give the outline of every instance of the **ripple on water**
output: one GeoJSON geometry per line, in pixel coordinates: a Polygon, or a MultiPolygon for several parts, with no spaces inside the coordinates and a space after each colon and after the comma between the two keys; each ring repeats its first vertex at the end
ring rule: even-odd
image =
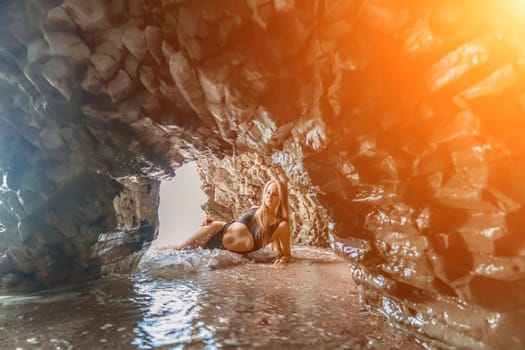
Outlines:
{"type": "MultiPolygon", "coordinates": [[[[315,288],[318,276],[314,263],[335,263],[341,264],[341,260],[330,251],[325,249],[293,247],[294,262],[285,268],[275,268],[271,263],[276,256],[268,249],[245,255],[219,250],[155,251],[147,253],[140,266],[143,276],[138,278],[143,282],[136,284],[137,295],[143,295],[142,306],[146,314],[134,330],[137,335],[134,344],[142,349],[183,344],[196,348],[203,347],[213,348],[222,345],[234,347],[267,347],[276,344],[300,345],[306,342],[312,344],[321,342],[334,337],[333,333],[326,330],[322,323],[329,322],[323,315],[334,298],[331,292],[329,298],[322,296],[322,288],[315,288]],[[323,299],[324,305],[319,305],[319,298],[323,299]],[[320,314],[321,321],[314,321],[320,314]]],[[[350,278],[348,270],[346,275],[340,278],[350,278]]]]}
{"type": "MultiPolygon", "coordinates": [[[[202,315],[203,310],[212,310],[219,315],[221,311],[221,303],[214,299],[210,300],[209,295],[215,290],[222,290],[203,277],[208,272],[213,271],[218,272],[222,270],[227,271],[230,278],[237,278],[227,269],[236,266],[256,262],[271,262],[275,256],[271,251],[265,250],[247,254],[239,254],[223,250],[196,249],[179,251],[161,250],[151,250],[146,253],[139,266],[141,273],[137,275],[135,287],[136,295],[135,300],[145,311],[145,315],[135,328],[134,332],[137,336],[132,344],[142,349],[174,345],[174,340],[179,344],[190,344],[198,346],[213,348],[217,345],[215,335],[219,327],[228,323],[229,317],[221,317],[216,319],[217,323],[208,323],[202,315]]],[[[232,296],[221,296],[228,299],[232,296]]]]}
{"type": "Polygon", "coordinates": [[[388,330],[379,315],[360,311],[355,290],[348,265],[329,250],[293,247],[293,261],[285,267],[274,267],[271,263],[275,256],[272,252],[265,250],[246,255],[217,250],[169,251],[151,251],[146,254],[136,274],[125,277],[113,277],[74,288],[50,291],[22,299],[0,300],[6,307],[8,316],[0,326],[10,334],[6,348],[27,350],[48,348],[61,349],[107,348],[146,349],[206,349],[229,348],[251,349],[296,348],[314,349],[321,348],[356,349],[381,348],[382,338],[387,338],[386,342],[407,349],[416,349],[388,330]]]}
{"type": "Polygon", "coordinates": [[[197,249],[177,251],[171,250],[160,250],[150,249],[143,257],[139,266],[140,270],[144,273],[150,275],[160,278],[171,278],[178,277],[187,273],[193,273],[226,268],[251,262],[270,262],[275,258],[275,254],[271,250],[266,249],[247,254],[240,254],[218,249],[197,249]]]}
{"type": "Polygon", "coordinates": [[[198,320],[202,307],[200,299],[205,291],[200,284],[190,279],[171,281],[162,281],[136,284],[135,289],[137,297],[135,299],[145,312],[142,318],[136,325],[133,331],[136,337],[132,344],[144,349],[174,344],[175,339],[177,343],[188,344],[205,341],[213,338],[208,325],[198,320]]]}

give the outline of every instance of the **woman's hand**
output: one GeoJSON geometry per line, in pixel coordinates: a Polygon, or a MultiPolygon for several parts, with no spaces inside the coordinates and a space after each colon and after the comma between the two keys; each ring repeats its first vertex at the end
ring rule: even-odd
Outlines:
{"type": "Polygon", "coordinates": [[[274,265],[283,265],[288,263],[291,259],[291,257],[289,256],[283,256],[279,258],[278,258],[274,261],[274,265]]]}

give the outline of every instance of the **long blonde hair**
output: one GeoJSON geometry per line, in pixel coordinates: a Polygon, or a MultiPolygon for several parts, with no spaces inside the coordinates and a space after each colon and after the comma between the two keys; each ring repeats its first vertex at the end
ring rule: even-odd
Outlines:
{"type": "Polygon", "coordinates": [[[264,246],[268,243],[271,237],[270,227],[272,226],[270,219],[271,213],[281,221],[283,220],[289,222],[289,209],[287,185],[283,182],[276,179],[272,179],[265,183],[262,193],[261,204],[254,214],[257,223],[261,229],[256,234],[264,246]],[[279,202],[274,212],[270,213],[264,203],[264,199],[269,187],[272,183],[277,185],[279,197],[279,202]]]}

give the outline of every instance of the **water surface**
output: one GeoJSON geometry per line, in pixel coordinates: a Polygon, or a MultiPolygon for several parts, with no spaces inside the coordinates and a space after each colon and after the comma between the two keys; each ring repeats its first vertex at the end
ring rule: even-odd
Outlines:
{"type": "Polygon", "coordinates": [[[271,264],[273,256],[267,250],[247,256],[217,250],[198,250],[189,252],[151,251],[146,254],[137,273],[129,276],[113,277],[91,283],[25,296],[0,296],[2,308],[0,319],[0,343],[3,349],[255,349],[422,349],[416,343],[388,325],[382,316],[361,306],[347,263],[334,256],[330,250],[293,247],[294,260],[286,266],[276,267],[271,264]]]}

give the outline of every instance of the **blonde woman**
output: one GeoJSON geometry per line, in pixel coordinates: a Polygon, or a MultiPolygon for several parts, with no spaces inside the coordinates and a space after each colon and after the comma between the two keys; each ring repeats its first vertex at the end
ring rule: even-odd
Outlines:
{"type": "Polygon", "coordinates": [[[191,235],[184,243],[178,246],[163,247],[166,249],[182,249],[202,247],[211,249],[216,248],[241,253],[248,253],[262,248],[271,242],[279,257],[273,264],[278,265],[289,263],[291,256],[291,237],[289,219],[288,195],[286,185],[278,180],[270,180],[264,185],[261,205],[257,207],[252,207],[237,220],[229,222],[221,221],[210,217],[206,217],[200,230],[191,235]]]}

